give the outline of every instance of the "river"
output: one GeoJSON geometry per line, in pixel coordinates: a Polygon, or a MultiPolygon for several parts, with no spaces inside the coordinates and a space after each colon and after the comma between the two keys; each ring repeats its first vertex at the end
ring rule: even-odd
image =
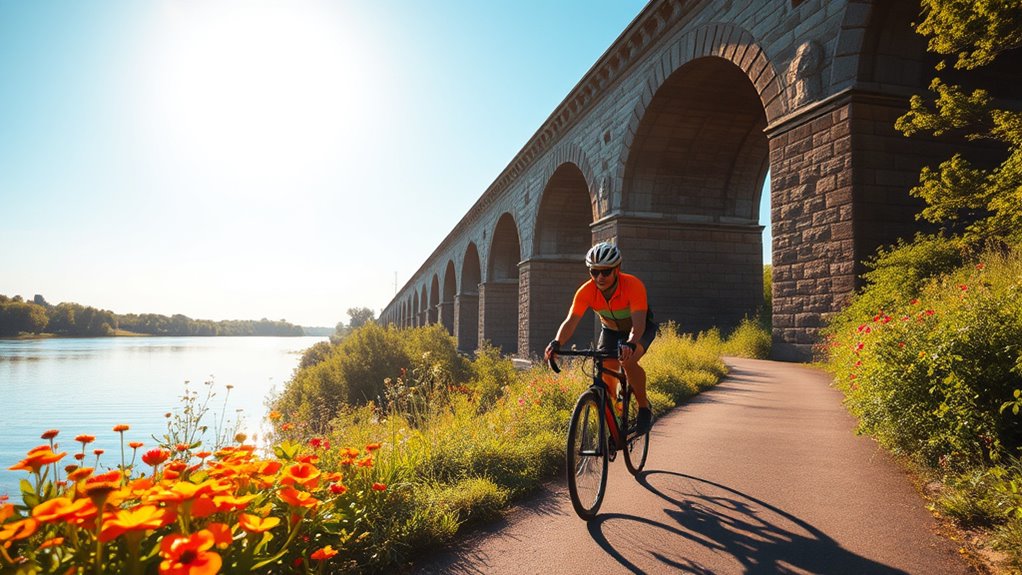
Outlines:
{"type": "Polygon", "coordinates": [[[17,500],[19,479],[29,477],[25,471],[8,471],[31,448],[47,442],[39,437],[48,429],[58,429],[59,451],[69,452],[59,465],[75,463],[71,455],[82,450],[74,438],[77,434],[95,435],[96,441],[87,447],[85,465],[95,465],[94,449],[105,450],[99,461],[100,468],[115,468],[120,462],[120,435],[112,431],[115,425],[128,424],[125,441],[143,441],[146,450],[157,446],[153,435],[161,436],[167,431],[167,413],[181,411],[185,388],[198,392],[201,400],[210,389],[215,395],[208,403],[209,411],[204,422],[213,430],[216,419],[229,424],[240,418],[242,431],[256,435],[266,419],[265,400],[289,380],[301,357],[301,352],[325,337],[117,337],[68,339],[0,340],[0,477],[0,495],[7,494],[17,500]]]}

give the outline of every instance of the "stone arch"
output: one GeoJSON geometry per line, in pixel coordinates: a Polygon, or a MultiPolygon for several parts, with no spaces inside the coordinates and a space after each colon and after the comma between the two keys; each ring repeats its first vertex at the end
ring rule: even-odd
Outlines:
{"type": "Polygon", "coordinates": [[[499,218],[494,229],[488,254],[486,279],[480,290],[481,323],[483,327],[483,337],[507,353],[517,352],[518,343],[519,291],[519,276],[518,267],[521,260],[521,243],[517,225],[513,216],[505,211],[499,218]]]}
{"type": "Polygon", "coordinates": [[[651,305],[659,318],[675,320],[687,331],[700,331],[715,326],[727,330],[746,316],[753,316],[762,302],[762,227],[758,224],[759,200],[769,166],[769,142],[764,132],[768,122],[762,95],[743,68],[718,54],[687,61],[657,86],[657,90],[644,109],[627,148],[618,221],[604,232],[616,236],[625,258],[625,267],[646,280],[651,305]],[[699,276],[698,284],[685,280],[699,276]]]}
{"type": "MultiPolygon", "coordinates": [[[[527,304],[520,334],[519,349],[538,355],[554,334],[567,311],[571,295],[587,278],[583,263],[584,255],[592,244],[592,224],[595,216],[596,202],[590,192],[589,182],[580,167],[572,162],[564,162],[557,166],[547,179],[536,213],[532,256],[522,266],[521,275],[524,292],[521,297],[527,304]]],[[[571,342],[584,345],[592,340],[591,330],[578,329],[571,342]]],[[[591,315],[583,320],[582,326],[593,326],[591,315]]]]}
{"type": "Polygon", "coordinates": [[[465,250],[462,266],[460,289],[455,301],[455,335],[458,341],[458,348],[464,351],[473,351],[478,347],[480,327],[480,307],[479,292],[481,279],[481,267],[479,254],[475,243],[470,241],[465,250]]]}
{"type": "Polygon", "coordinates": [[[438,275],[434,272],[429,291],[429,304],[427,318],[427,323],[431,325],[439,322],[438,316],[440,301],[440,284],[438,275]]]}
{"type": "Polygon", "coordinates": [[[457,282],[455,266],[453,260],[448,260],[444,276],[442,294],[440,301],[439,315],[440,321],[450,334],[454,336],[454,307],[457,290],[457,282]]]}
{"type": "Polygon", "coordinates": [[[411,323],[410,327],[417,327],[421,324],[420,305],[420,299],[419,290],[417,287],[412,294],[413,300],[412,310],[411,323]]]}
{"type": "Polygon", "coordinates": [[[429,298],[428,289],[424,284],[419,291],[419,307],[416,326],[424,326],[429,324],[429,298]]]}

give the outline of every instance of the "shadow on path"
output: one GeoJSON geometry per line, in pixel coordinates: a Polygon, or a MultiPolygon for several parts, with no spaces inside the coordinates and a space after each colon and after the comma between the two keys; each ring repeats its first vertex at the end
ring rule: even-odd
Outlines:
{"type": "Polygon", "coordinates": [[[632,548],[635,538],[623,534],[638,531],[651,556],[664,566],[684,572],[700,574],[720,573],[721,562],[740,564],[744,573],[753,574],[816,573],[840,575],[905,575],[905,571],[882,564],[848,551],[827,535],[806,522],[781,509],[721,484],[684,474],[664,471],[646,471],[636,478],[642,486],[670,505],[663,510],[675,523],[667,524],[627,514],[602,514],[589,523],[588,529],[595,542],[624,568],[634,573],[645,571],[625,554],[636,554],[632,548]]]}

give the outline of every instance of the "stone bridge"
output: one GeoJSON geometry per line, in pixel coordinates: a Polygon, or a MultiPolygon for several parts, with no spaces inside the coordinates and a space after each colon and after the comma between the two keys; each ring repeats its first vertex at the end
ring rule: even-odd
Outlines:
{"type": "MultiPolygon", "coordinates": [[[[761,307],[763,288],[762,228],[759,223],[760,194],[769,171],[773,249],[773,345],[776,358],[801,360],[810,357],[819,326],[855,291],[862,261],[879,245],[913,235],[918,204],[907,193],[924,165],[948,155],[943,144],[904,138],[892,125],[907,108],[908,95],[926,92],[935,61],[909,23],[919,18],[919,0],[654,0],[645,7],[522,148],[381,313],[380,321],[405,327],[442,322],[457,339],[460,349],[474,350],[484,339],[520,357],[540,352],[563,319],[575,289],[588,278],[582,255],[595,240],[611,240],[622,248],[625,270],[644,279],[657,320],[673,320],[687,333],[717,326],[726,331],[761,307]]],[[[590,341],[592,334],[579,329],[578,341],[590,341]]]]}

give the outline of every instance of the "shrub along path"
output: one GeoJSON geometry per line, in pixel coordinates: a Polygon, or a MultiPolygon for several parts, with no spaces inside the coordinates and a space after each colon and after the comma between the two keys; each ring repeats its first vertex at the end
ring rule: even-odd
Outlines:
{"type": "Polygon", "coordinates": [[[726,360],[731,373],[724,381],[660,419],[654,427],[649,461],[638,482],[630,476],[620,458],[612,463],[607,498],[598,517],[587,525],[574,515],[562,482],[549,486],[546,493],[527,502],[498,523],[417,567],[416,573],[554,574],[561,573],[701,573],[954,574],[971,572],[954,543],[937,534],[938,526],[903,470],[869,439],[854,435],[854,421],[841,404],[841,394],[830,386],[830,375],[803,365],[735,358],[726,360]]]}

